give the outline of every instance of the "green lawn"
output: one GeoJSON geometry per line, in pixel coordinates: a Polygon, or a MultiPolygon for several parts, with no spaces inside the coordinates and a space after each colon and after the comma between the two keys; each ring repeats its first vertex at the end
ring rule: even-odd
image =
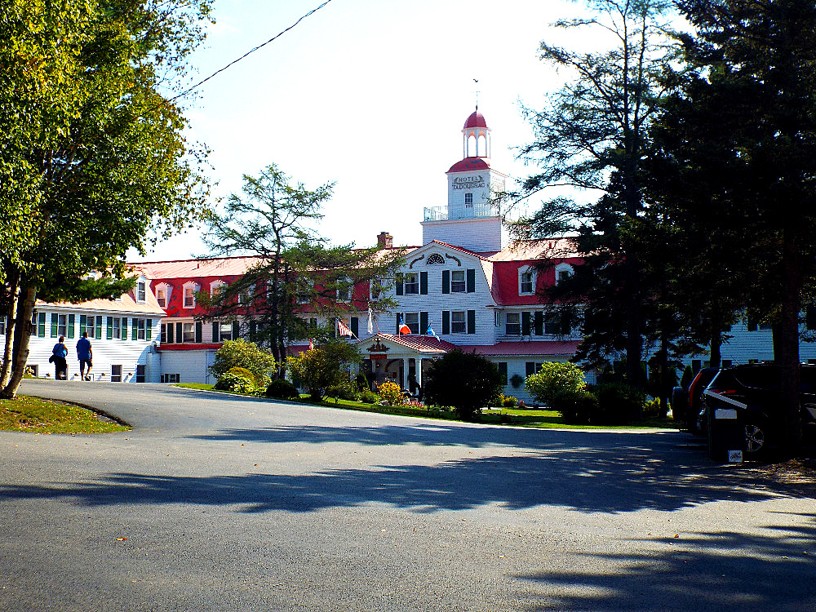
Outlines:
{"type": "Polygon", "coordinates": [[[12,400],[0,400],[0,430],[11,431],[19,431],[43,434],[86,434],[128,431],[130,428],[97,414],[89,409],[68,403],[25,396],[19,396],[12,400]]]}
{"type": "MultiPolygon", "coordinates": [[[[540,428],[575,429],[615,429],[646,428],[660,428],[677,429],[676,424],[669,418],[653,418],[633,424],[622,426],[598,425],[571,425],[563,423],[559,411],[527,408],[496,408],[483,411],[477,422],[488,424],[500,424],[540,428]]],[[[403,406],[387,406],[367,404],[362,402],[330,398],[316,404],[328,407],[367,412],[415,417],[434,418],[445,420],[459,420],[451,408],[403,406]]],[[[212,385],[192,383],[181,383],[175,386],[203,390],[214,390],[212,385]]],[[[306,395],[302,395],[299,401],[305,404],[315,404],[306,395]]]]}

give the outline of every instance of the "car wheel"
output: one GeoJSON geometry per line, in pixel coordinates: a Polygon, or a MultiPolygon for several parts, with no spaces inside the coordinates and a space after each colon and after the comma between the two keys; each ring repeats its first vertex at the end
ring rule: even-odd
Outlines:
{"type": "Polygon", "coordinates": [[[766,439],[765,430],[759,425],[752,423],[744,424],[744,449],[746,454],[753,455],[760,453],[766,447],[766,439]]]}

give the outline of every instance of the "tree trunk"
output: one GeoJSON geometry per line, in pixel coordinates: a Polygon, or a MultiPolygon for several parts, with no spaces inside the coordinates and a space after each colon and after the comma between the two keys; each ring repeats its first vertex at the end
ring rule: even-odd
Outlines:
{"type": "Polygon", "coordinates": [[[17,330],[20,340],[19,345],[14,353],[13,373],[9,381],[0,392],[0,399],[14,399],[24,375],[29,353],[29,342],[31,334],[32,316],[36,300],[37,291],[36,287],[26,287],[22,293],[24,297],[22,302],[18,308],[18,319],[17,330]]]}
{"type": "Polygon", "coordinates": [[[0,369],[0,389],[5,388],[9,382],[12,370],[14,341],[17,319],[17,310],[19,298],[19,275],[15,274],[7,279],[9,298],[9,302],[7,310],[4,314],[6,321],[6,326],[2,365],[0,369]]]}
{"type": "Polygon", "coordinates": [[[716,368],[721,368],[722,356],[721,350],[722,344],[722,332],[718,330],[712,332],[712,335],[710,341],[710,350],[709,367],[716,368]]]}
{"type": "Polygon", "coordinates": [[[783,246],[783,291],[780,317],[777,323],[773,326],[775,359],[776,364],[781,368],[782,375],[781,384],[783,416],[784,448],[794,454],[801,444],[803,433],[803,425],[801,415],[799,387],[799,366],[800,362],[799,349],[799,324],[801,281],[801,261],[795,239],[786,231],[783,246]]]}

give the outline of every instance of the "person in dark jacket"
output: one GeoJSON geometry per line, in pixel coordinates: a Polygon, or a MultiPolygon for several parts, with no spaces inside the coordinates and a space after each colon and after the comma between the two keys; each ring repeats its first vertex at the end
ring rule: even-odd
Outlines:
{"type": "Polygon", "coordinates": [[[64,336],[60,336],[57,344],[53,347],[51,360],[55,365],[55,378],[58,380],[63,380],[67,379],[67,359],[68,350],[64,342],[64,336]]]}

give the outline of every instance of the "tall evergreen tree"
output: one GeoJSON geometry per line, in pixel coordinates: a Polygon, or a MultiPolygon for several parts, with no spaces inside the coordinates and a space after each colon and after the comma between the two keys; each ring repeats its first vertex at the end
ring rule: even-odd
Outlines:
{"type": "Polygon", "coordinates": [[[528,199],[550,188],[567,186],[601,195],[588,203],[562,194],[544,201],[539,210],[517,226],[522,237],[543,237],[575,232],[576,251],[585,254],[585,263],[569,282],[559,284],[557,298],[581,303],[584,340],[577,356],[596,365],[625,357],[628,382],[641,387],[645,382],[641,365],[651,293],[644,288],[644,267],[634,227],[643,220],[644,212],[641,165],[647,150],[647,131],[659,94],[657,74],[664,69],[668,56],[663,43],[661,22],[666,3],[661,0],[589,0],[594,17],[560,22],[555,25],[570,30],[589,29],[596,34],[593,45],[608,41],[605,50],[581,52],[541,43],[541,59],[571,76],[567,84],[552,96],[544,110],[527,112],[535,130],[536,140],[522,149],[522,156],[540,168],[538,173],[528,178],[512,198],[528,199]]]}
{"type": "Polygon", "coordinates": [[[816,6],[811,0],[681,0],[678,5],[697,31],[683,38],[689,70],[678,94],[671,99],[664,119],[662,172],[674,169],[674,179],[666,180],[663,201],[675,208],[674,217],[689,222],[677,231],[700,234],[707,231],[715,249],[705,249],[710,265],[700,271],[710,283],[722,282],[738,291],[738,303],[725,302],[729,308],[742,304],[754,319],[772,324],[775,361],[782,367],[785,409],[784,424],[789,448],[797,447],[802,431],[798,402],[799,319],[803,304],[811,299],[816,273],[816,6]],[[668,203],[699,176],[712,193],[697,190],[692,197],[679,197],[674,205],[668,203]]]}

